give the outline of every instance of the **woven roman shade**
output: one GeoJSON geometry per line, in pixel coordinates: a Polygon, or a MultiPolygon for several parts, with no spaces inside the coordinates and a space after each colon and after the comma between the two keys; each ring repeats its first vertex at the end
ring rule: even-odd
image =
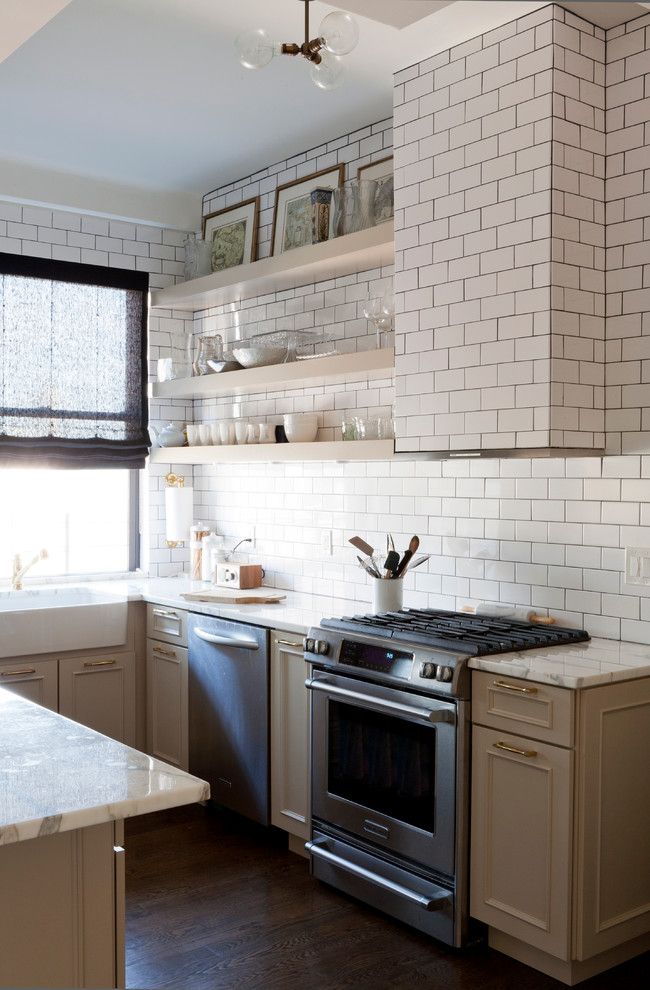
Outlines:
{"type": "Polygon", "coordinates": [[[147,273],[30,258],[0,253],[0,466],[42,466],[72,468],[142,468],[149,450],[146,346],[148,279],[147,273]]]}

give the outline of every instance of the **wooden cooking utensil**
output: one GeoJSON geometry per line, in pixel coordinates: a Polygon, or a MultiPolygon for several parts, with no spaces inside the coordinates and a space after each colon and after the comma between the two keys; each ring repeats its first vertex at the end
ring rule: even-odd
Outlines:
{"type": "Polygon", "coordinates": [[[406,567],[413,556],[418,550],[420,542],[418,536],[413,536],[410,541],[409,546],[400,563],[394,576],[399,578],[403,574],[406,567]]]}
{"type": "Polygon", "coordinates": [[[358,536],[354,536],[347,541],[362,553],[371,558],[375,549],[358,536]]]}

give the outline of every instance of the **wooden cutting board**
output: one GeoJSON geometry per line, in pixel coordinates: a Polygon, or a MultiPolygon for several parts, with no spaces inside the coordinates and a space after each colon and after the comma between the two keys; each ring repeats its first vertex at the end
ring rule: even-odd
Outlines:
{"type": "Polygon", "coordinates": [[[245,590],[222,588],[195,592],[181,593],[181,598],[190,601],[218,604],[275,604],[284,600],[287,595],[272,591],[266,592],[262,589],[245,590]]]}

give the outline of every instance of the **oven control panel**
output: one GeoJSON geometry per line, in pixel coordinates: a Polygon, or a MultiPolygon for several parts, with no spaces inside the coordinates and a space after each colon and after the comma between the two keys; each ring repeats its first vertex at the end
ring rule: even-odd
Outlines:
{"type": "Polygon", "coordinates": [[[411,688],[429,694],[458,697],[469,697],[469,672],[464,658],[448,651],[428,648],[376,637],[351,635],[344,631],[314,626],[304,640],[305,660],[323,669],[346,671],[352,675],[354,671],[370,680],[388,684],[392,683],[410,684],[411,688]]]}
{"type": "Polygon", "coordinates": [[[413,653],[382,645],[354,640],[344,639],[341,643],[338,659],[339,663],[400,678],[409,679],[413,660],[413,653]]]}

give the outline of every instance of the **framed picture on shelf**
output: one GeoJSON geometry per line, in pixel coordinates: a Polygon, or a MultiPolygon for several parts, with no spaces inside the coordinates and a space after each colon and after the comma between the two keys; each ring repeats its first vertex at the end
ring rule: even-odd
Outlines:
{"type": "Polygon", "coordinates": [[[286,251],[312,243],[312,213],[311,192],[317,189],[335,189],[343,185],[345,167],[343,163],[328,169],[322,170],[280,186],[276,189],[272,236],[272,252],[274,256],[282,254],[286,251]]]}
{"type": "Polygon", "coordinates": [[[391,219],[394,214],[394,192],[393,155],[372,163],[358,168],[357,177],[361,180],[375,180],[377,184],[375,199],[375,225],[391,219]]]}
{"type": "Polygon", "coordinates": [[[239,204],[214,212],[203,218],[203,238],[210,244],[211,256],[211,268],[214,273],[254,261],[256,259],[258,232],[259,196],[239,204]]]}

